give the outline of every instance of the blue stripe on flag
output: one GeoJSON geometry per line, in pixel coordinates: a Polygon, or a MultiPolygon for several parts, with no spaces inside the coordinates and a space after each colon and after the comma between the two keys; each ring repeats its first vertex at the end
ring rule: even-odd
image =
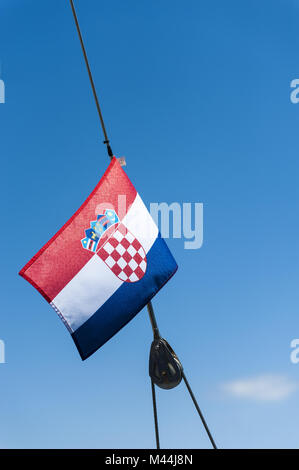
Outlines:
{"type": "Polygon", "coordinates": [[[72,334],[73,339],[83,360],[86,359],[105,343],[134,317],[149,301],[172,276],[177,269],[177,265],[165,242],[160,234],[147,254],[147,269],[145,274],[142,279],[134,283],[123,282],[120,288],[83,324],[75,331],[72,334]]]}

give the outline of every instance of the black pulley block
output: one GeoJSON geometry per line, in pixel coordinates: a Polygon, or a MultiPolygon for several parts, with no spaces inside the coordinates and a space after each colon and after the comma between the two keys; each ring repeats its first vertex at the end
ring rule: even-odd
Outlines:
{"type": "Polygon", "coordinates": [[[162,338],[157,338],[153,340],[151,347],[149,361],[149,374],[153,382],[162,389],[172,389],[181,383],[183,367],[178,358],[166,340],[162,338]]]}

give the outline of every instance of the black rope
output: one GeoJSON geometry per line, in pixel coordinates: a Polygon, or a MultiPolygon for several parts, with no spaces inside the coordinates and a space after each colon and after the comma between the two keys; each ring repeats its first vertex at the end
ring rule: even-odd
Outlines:
{"type": "Polygon", "coordinates": [[[153,381],[151,379],[152,393],[153,410],[154,414],[155,431],[156,441],[156,448],[159,449],[160,449],[159,431],[158,424],[157,406],[156,401],[155,386],[153,381]]]}
{"type": "Polygon", "coordinates": [[[153,332],[154,338],[154,339],[158,339],[161,337],[159,331],[153,308],[152,302],[150,300],[147,305],[147,308],[151,324],[153,332]]]}
{"type": "Polygon", "coordinates": [[[107,146],[107,152],[111,160],[113,157],[113,153],[111,148],[109,144],[109,141],[104,122],[99,102],[92,75],[89,64],[80,28],[73,0],[70,0],[70,2],[75,22],[80,42],[85,61],[94,97],[102,128],[105,139],[103,143],[107,146]]]}
{"type": "Polygon", "coordinates": [[[182,376],[183,378],[190,395],[192,399],[196,409],[199,415],[203,425],[206,431],[210,441],[214,449],[217,449],[217,447],[210,431],[202,413],[200,409],[196,399],[189,384],[185,375],[183,371],[182,373],[182,376]]]}

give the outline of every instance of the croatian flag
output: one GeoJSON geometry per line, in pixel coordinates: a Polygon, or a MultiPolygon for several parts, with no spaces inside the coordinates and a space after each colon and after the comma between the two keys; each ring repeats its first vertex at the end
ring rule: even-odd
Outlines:
{"type": "Polygon", "coordinates": [[[87,199],[78,210],[38,253],[31,259],[19,273],[39,291],[55,310],[71,334],[82,359],[86,359],[114,335],[136,315],[172,276],[177,269],[176,263],[151,216],[117,159],[114,157],[100,181],[87,199]]]}

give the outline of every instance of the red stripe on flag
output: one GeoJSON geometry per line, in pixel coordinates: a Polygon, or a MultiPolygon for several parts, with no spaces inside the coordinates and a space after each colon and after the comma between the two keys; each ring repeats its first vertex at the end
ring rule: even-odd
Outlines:
{"type": "Polygon", "coordinates": [[[95,219],[97,206],[104,203],[113,207],[118,212],[118,196],[122,195],[121,202],[126,206],[122,208],[124,213],[119,215],[123,218],[129,207],[133,202],[137,194],[135,189],[126,174],[121,167],[117,159],[114,156],[102,178],[89,196],[77,211],[65,224],[39,251],[24,267],[19,274],[27,280],[45,297],[48,302],[52,301],[63,288],[82,268],[90,259],[90,258],[95,255],[82,247],[81,240],[85,235],[85,230],[90,227],[90,222],[95,219]]]}

